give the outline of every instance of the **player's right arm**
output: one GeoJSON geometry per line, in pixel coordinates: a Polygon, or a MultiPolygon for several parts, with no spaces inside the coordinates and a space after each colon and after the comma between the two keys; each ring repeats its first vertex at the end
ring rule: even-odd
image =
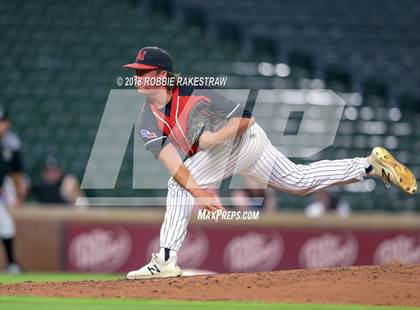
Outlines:
{"type": "Polygon", "coordinates": [[[149,151],[152,152],[155,158],[160,160],[168,170],[171,176],[194,197],[197,205],[204,209],[211,211],[215,211],[219,209],[224,210],[217,196],[200,187],[194,179],[187,167],[184,165],[182,160],[174,145],[170,142],[168,138],[157,125],[155,118],[148,105],[144,105],[138,123],[139,133],[145,144],[145,148],[149,151]]]}
{"type": "Polygon", "coordinates": [[[217,195],[209,192],[199,186],[188,169],[183,163],[181,158],[176,149],[170,142],[160,151],[159,156],[159,160],[163,163],[170,173],[178,183],[190,193],[195,199],[196,204],[202,208],[211,211],[224,210],[217,195]]]}

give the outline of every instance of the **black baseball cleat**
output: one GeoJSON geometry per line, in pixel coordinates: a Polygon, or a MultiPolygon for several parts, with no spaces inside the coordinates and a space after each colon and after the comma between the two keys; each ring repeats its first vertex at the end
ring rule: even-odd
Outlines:
{"type": "Polygon", "coordinates": [[[410,169],[405,166],[399,162],[393,157],[389,151],[382,147],[375,147],[372,152],[371,156],[369,158],[372,165],[374,171],[376,175],[382,178],[387,188],[390,188],[392,183],[401,188],[405,192],[409,194],[414,195],[417,191],[417,183],[416,178],[410,169]]]}

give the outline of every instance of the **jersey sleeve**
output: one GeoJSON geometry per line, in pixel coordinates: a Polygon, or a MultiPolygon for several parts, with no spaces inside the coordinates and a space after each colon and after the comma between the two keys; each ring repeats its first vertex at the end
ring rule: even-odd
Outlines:
{"type": "Polygon", "coordinates": [[[4,142],[5,146],[11,151],[11,156],[9,164],[9,171],[12,172],[24,172],[24,167],[22,151],[22,144],[20,138],[13,132],[8,132],[5,137],[4,142]]]}
{"type": "Polygon", "coordinates": [[[153,153],[155,159],[158,159],[160,153],[164,146],[170,143],[168,137],[162,131],[158,126],[155,118],[150,108],[146,102],[142,109],[142,112],[138,120],[137,127],[138,133],[144,142],[145,146],[145,149],[153,153]]]}
{"type": "Polygon", "coordinates": [[[207,89],[204,93],[205,96],[209,98],[210,102],[210,107],[214,113],[222,118],[230,119],[235,117],[252,118],[252,113],[248,109],[241,105],[225,97],[216,91],[211,89],[207,89]]]}
{"type": "Polygon", "coordinates": [[[12,157],[10,163],[10,171],[13,172],[22,172],[24,171],[23,158],[21,150],[16,150],[12,152],[12,157]]]}

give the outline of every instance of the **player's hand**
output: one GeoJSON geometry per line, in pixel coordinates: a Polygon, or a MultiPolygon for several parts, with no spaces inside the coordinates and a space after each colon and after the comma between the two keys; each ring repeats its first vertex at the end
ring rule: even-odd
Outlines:
{"type": "Polygon", "coordinates": [[[203,189],[199,190],[194,193],[195,203],[199,208],[207,210],[211,212],[216,212],[214,211],[220,210],[224,211],[225,210],[223,206],[221,204],[219,197],[215,194],[210,192],[203,189]]]}
{"type": "Polygon", "coordinates": [[[214,148],[218,143],[216,136],[216,134],[210,131],[204,131],[206,132],[202,133],[199,139],[199,147],[206,150],[214,148]]]}

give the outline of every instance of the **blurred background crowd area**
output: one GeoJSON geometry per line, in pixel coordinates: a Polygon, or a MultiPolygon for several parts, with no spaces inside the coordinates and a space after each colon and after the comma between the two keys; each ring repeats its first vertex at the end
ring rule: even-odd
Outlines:
{"type": "MultiPolygon", "coordinates": [[[[420,3],[415,0],[346,1],[258,0],[229,1],[225,0],[149,0],[29,1],[17,0],[0,2],[0,56],[0,101],[8,109],[14,128],[23,141],[26,171],[33,183],[41,182],[46,157],[53,155],[64,172],[82,179],[110,90],[116,88],[116,77],[130,75],[121,65],[132,61],[140,47],[154,45],[164,48],[172,55],[176,71],[186,76],[228,76],[227,88],[266,89],[333,89],[347,101],[334,143],[315,156],[297,162],[304,163],[312,160],[367,156],[374,145],[385,145],[420,177],[420,3]]],[[[345,210],[420,211],[419,196],[408,197],[395,188],[387,190],[380,179],[371,179],[358,184],[340,187],[332,192],[321,193],[316,197],[296,197],[283,193],[269,193],[270,210],[301,209],[315,201],[330,201],[330,208],[336,209],[340,199],[345,210]]],[[[164,191],[133,190],[133,143],[131,139],[125,155],[115,190],[85,190],[88,196],[144,196],[165,195],[164,191]]],[[[281,116],[282,102],[265,106],[265,124],[275,124],[281,116]]],[[[149,155],[143,164],[151,169],[146,175],[167,179],[167,174],[156,174],[153,156],[149,155]]],[[[275,126],[266,128],[269,137],[281,136],[275,126]]],[[[237,191],[231,194],[237,199],[253,193],[237,191]]]]}

